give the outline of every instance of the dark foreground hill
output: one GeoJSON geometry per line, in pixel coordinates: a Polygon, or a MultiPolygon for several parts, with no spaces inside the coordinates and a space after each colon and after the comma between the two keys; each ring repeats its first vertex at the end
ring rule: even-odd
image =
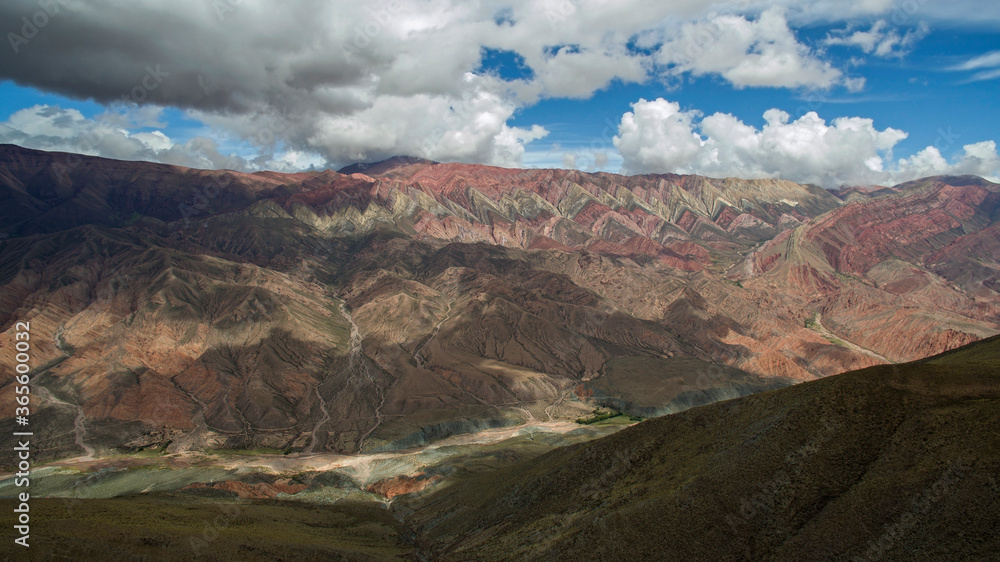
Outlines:
{"type": "MultiPolygon", "coordinates": [[[[1000,338],[995,337],[928,360],[903,365],[874,367],[778,390],[696,408],[638,424],[606,438],[562,449],[497,470],[449,477],[421,493],[395,499],[388,512],[378,505],[347,502],[319,505],[287,501],[244,501],[222,497],[144,495],[102,500],[34,499],[31,555],[48,560],[54,553],[87,558],[188,560],[197,555],[206,560],[340,559],[493,560],[975,560],[996,559],[1000,546],[1000,358],[1000,338]]],[[[0,509],[11,510],[11,500],[2,500],[0,509]]]]}
{"type": "Polygon", "coordinates": [[[411,501],[407,507],[419,537],[418,550],[428,558],[550,560],[615,559],[676,560],[769,559],[794,560],[845,559],[996,559],[1000,550],[1000,356],[1000,339],[993,338],[922,362],[896,366],[878,366],[784,389],[711,405],[645,422],[603,439],[558,450],[507,469],[468,478],[411,501]]]}

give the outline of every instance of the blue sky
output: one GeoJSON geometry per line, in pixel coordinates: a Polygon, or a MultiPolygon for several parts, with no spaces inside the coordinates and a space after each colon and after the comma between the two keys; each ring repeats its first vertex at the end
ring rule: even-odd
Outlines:
{"type": "Polygon", "coordinates": [[[942,7],[927,0],[830,2],[676,2],[669,6],[641,1],[565,0],[479,2],[396,0],[364,5],[312,0],[292,8],[276,0],[221,0],[215,3],[138,1],[123,9],[110,0],[63,3],[59,13],[43,14],[38,3],[14,0],[0,8],[0,27],[8,37],[0,52],[0,141],[32,147],[193,166],[290,171],[410,154],[441,160],[528,167],[569,167],[627,173],[672,172],[718,176],[777,177],[834,187],[845,184],[887,184],[938,173],[973,173],[997,180],[1000,66],[1000,9],[990,2],[960,1],[942,7]],[[30,33],[23,18],[45,23],[30,33]]]}
{"type": "MultiPolygon", "coordinates": [[[[826,47],[828,58],[866,80],[862,91],[851,92],[841,88],[822,90],[775,88],[736,88],[715,76],[692,78],[670,85],[659,82],[640,84],[615,83],[585,100],[550,99],[516,113],[512,123],[519,126],[542,122],[552,133],[536,144],[556,143],[563,147],[599,147],[604,138],[615,135],[619,117],[637,100],[664,97],[677,102],[685,109],[695,109],[707,114],[718,112],[732,113],[748,124],[760,128],[765,124],[763,113],[770,108],[782,109],[795,118],[813,110],[828,121],[837,117],[862,116],[872,118],[877,128],[894,127],[910,134],[895,146],[895,157],[909,157],[930,145],[940,147],[945,157],[960,155],[963,144],[1000,139],[1000,78],[972,81],[975,71],[958,71],[953,68],[984,53],[1000,52],[1000,30],[951,25],[930,31],[904,57],[884,59],[869,57],[857,62],[859,53],[848,46],[826,47]]],[[[831,30],[843,25],[825,25],[799,30],[799,38],[813,44],[821,44],[831,30]]],[[[541,158],[553,166],[560,163],[549,158],[541,158]]]]}

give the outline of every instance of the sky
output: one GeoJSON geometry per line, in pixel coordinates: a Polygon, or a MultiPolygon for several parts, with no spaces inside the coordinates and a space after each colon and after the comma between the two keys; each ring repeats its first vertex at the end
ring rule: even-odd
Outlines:
{"type": "Polygon", "coordinates": [[[0,143],[202,168],[291,171],[331,168],[404,154],[442,161],[533,168],[569,168],[620,173],[686,173],[717,177],[780,178],[832,188],[848,185],[889,185],[937,174],[975,174],[1000,182],[1000,96],[1000,8],[994,0],[813,0],[776,2],[681,0],[389,0],[370,2],[303,0],[3,0],[0,13],[0,143]]]}

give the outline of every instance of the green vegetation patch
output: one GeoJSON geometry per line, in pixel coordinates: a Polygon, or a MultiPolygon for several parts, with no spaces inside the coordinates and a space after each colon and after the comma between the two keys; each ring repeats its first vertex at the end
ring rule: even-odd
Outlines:
{"type": "Polygon", "coordinates": [[[583,425],[589,425],[621,417],[628,419],[630,416],[625,416],[622,412],[615,410],[605,411],[598,408],[593,410],[594,415],[589,417],[575,419],[576,423],[583,425]]]}

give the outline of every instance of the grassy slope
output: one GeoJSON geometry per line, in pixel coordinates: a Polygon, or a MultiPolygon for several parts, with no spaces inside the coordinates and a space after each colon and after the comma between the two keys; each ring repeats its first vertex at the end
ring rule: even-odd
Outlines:
{"type": "Polygon", "coordinates": [[[949,365],[958,365],[972,363],[986,364],[995,368],[1000,372],[1000,336],[996,336],[982,340],[975,344],[948,351],[921,361],[934,364],[949,365]]]}
{"type": "MultiPolygon", "coordinates": [[[[331,506],[282,501],[243,501],[177,496],[144,495],[100,500],[36,499],[31,500],[31,519],[30,552],[18,546],[5,547],[0,559],[23,560],[67,559],[84,560],[392,560],[411,552],[400,538],[401,525],[378,504],[341,502],[331,506]]],[[[9,514],[14,506],[12,500],[1,500],[0,506],[9,514]]],[[[4,534],[6,544],[11,545],[13,529],[8,527],[4,534]]]]}
{"type": "Polygon", "coordinates": [[[641,559],[809,559],[839,557],[882,559],[989,557],[1000,550],[1000,539],[993,530],[1000,518],[1000,360],[999,340],[993,338],[962,350],[915,364],[876,367],[651,420],[595,442],[568,447],[494,473],[473,476],[409,501],[421,551],[431,556],[455,559],[573,559],[618,558],[641,559]]]}

